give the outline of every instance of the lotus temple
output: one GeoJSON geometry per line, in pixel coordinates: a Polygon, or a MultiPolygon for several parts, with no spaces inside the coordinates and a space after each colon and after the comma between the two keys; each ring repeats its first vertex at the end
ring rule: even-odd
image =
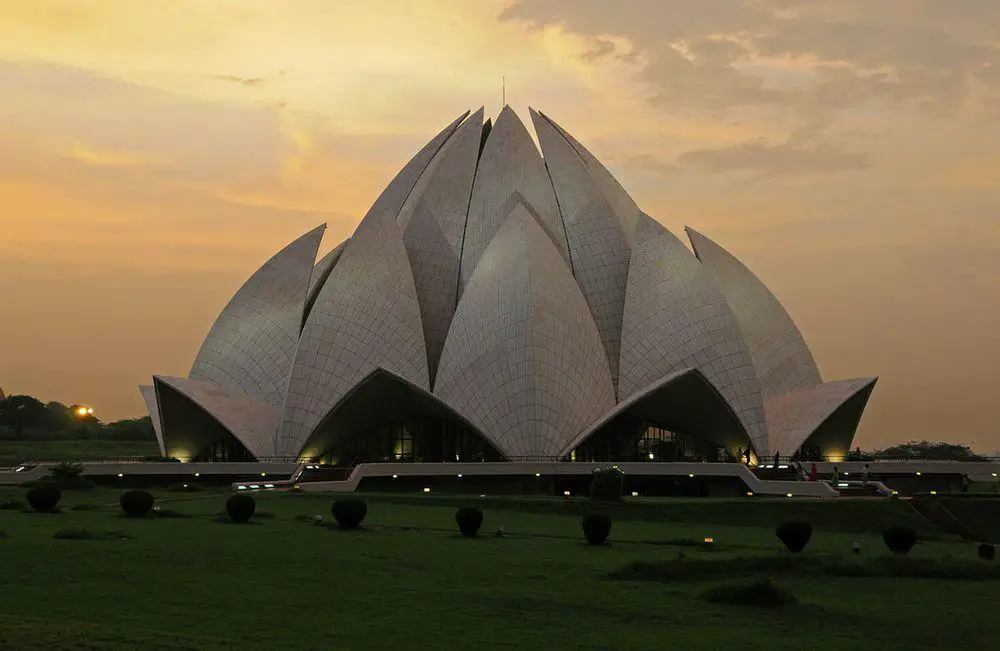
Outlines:
{"type": "Polygon", "coordinates": [[[325,226],[315,228],[276,253],[240,287],[211,327],[187,377],[154,376],[141,390],[164,456],[187,462],[277,461],[352,466],[360,463],[687,461],[713,462],[815,451],[825,460],[841,460],[850,448],[876,377],[825,381],[792,318],[766,286],[733,255],[698,230],[685,229],[691,248],[639,207],[610,173],[582,144],[547,116],[532,109],[530,117],[541,151],[516,113],[505,106],[493,124],[481,110],[460,116],[419,150],[389,183],[350,236],[317,261],[325,226]]]}

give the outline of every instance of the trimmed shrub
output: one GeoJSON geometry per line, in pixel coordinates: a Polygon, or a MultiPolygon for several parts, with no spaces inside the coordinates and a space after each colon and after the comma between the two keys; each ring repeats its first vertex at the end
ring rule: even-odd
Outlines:
{"type": "Polygon", "coordinates": [[[703,593],[702,597],[709,602],[765,608],[774,608],[795,603],[797,599],[786,589],[771,583],[770,579],[764,578],[748,583],[719,585],[703,593]]]}
{"type": "Polygon", "coordinates": [[[991,544],[987,543],[983,543],[978,546],[977,550],[979,558],[988,561],[994,560],[995,556],[995,546],[991,544]]]}
{"type": "Polygon", "coordinates": [[[26,500],[34,511],[42,513],[54,512],[61,497],[61,493],[59,489],[51,486],[42,486],[29,489],[26,495],[26,500]]]}
{"type": "Polygon", "coordinates": [[[245,494],[236,494],[228,498],[225,505],[226,510],[232,522],[237,523],[247,523],[253,515],[255,510],[255,501],[252,496],[245,494]]]}
{"type": "Polygon", "coordinates": [[[799,553],[805,548],[811,537],[812,532],[812,528],[810,524],[805,522],[792,521],[788,521],[779,525],[775,531],[777,536],[786,547],[793,553],[799,553]]]}
{"type": "Polygon", "coordinates": [[[589,544],[594,545],[601,545],[605,543],[610,532],[612,523],[610,517],[602,513],[592,513],[584,516],[582,520],[582,527],[586,538],[589,544]]]}
{"type": "Polygon", "coordinates": [[[594,470],[590,490],[590,498],[593,500],[604,501],[622,501],[624,494],[624,472],[617,466],[607,468],[594,470]]]}
{"type": "Polygon", "coordinates": [[[122,494],[120,501],[120,505],[125,514],[130,517],[141,517],[145,516],[152,510],[154,503],[154,497],[148,492],[141,490],[131,490],[122,494]]]}
{"type": "Polygon", "coordinates": [[[883,532],[883,539],[888,549],[895,554],[907,554],[915,544],[917,539],[916,533],[912,528],[899,525],[892,525],[883,532]]]}
{"type": "Polygon", "coordinates": [[[462,535],[466,537],[472,537],[476,536],[484,520],[484,515],[482,510],[476,507],[467,506],[458,509],[455,515],[455,521],[462,535]]]}
{"type": "Polygon", "coordinates": [[[358,498],[347,498],[336,500],[331,507],[332,515],[342,529],[351,529],[358,528],[365,517],[367,512],[367,506],[365,502],[358,498]]]}

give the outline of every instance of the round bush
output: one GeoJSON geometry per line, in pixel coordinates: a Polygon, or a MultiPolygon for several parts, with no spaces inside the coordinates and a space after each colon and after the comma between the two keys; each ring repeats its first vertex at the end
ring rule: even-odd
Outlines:
{"type": "Polygon", "coordinates": [[[612,523],[610,517],[602,513],[592,513],[585,516],[582,521],[582,527],[586,538],[589,544],[594,545],[601,545],[605,543],[610,532],[612,523]]]}
{"type": "Polygon", "coordinates": [[[624,473],[619,467],[611,467],[594,471],[590,488],[590,497],[593,500],[606,501],[622,501],[624,493],[624,473]]]}
{"type": "Polygon", "coordinates": [[[154,497],[148,492],[141,490],[131,490],[122,494],[120,501],[120,505],[125,514],[130,517],[142,517],[148,514],[152,510],[154,503],[154,497]]]}
{"type": "Polygon", "coordinates": [[[484,516],[482,510],[476,507],[463,507],[458,509],[455,515],[455,521],[462,535],[466,537],[472,537],[476,536],[483,522],[484,516]]]}
{"type": "Polygon", "coordinates": [[[977,550],[979,558],[988,561],[994,560],[995,556],[995,546],[991,544],[987,543],[983,543],[979,545],[977,550]]]}
{"type": "Polygon", "coordinates": [[[231,520],[236,523],[245,523],[251,518],[255,511],[255,501],[252,496],[245,494],[237,494],[230,497],[226,502],[226,510],[231,520]]]}
{"type": "Polygon", "coordinates": [[[894,525],[886,529],[883,533],[883,539],[888,549],[895,554],[903,555],[908,553],[916,543],[917,537],[916,533],[912,528],[898,525],[894,525]]]}
{"type": "Polygon", "coordinates": [[[334,518],[340,527],[346,529],[353,529],[359,527],[367,512],[367,506],[365,502],[357,498],[347,498],[334,501],[331,511],[334,518]]]}
{"type": "Polygon", "coordinates": [[[794,553],[799,553],[805,548],[811,537],[812,532],[812,528],[810,524],[805,522],[791,521],[780,524],[776,529],[776,535],[789,550],[794,553]]]}
{"type": "Polygon", "coordinates": [[[25,497],[31,508],[37,512],[44,513],[53,512],[61,498],[61,491],[57,488],[49,486],[33,487],[27,492],[25,497]]]}

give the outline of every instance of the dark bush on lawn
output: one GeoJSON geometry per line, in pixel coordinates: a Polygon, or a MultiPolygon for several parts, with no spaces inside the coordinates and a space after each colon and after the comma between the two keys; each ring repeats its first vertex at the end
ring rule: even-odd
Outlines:
{"type": "Polygon", "coordinates": [[[356,498],[346,498],[337,500],[333,504],[331,510],[333,517],[341,528],[346,529],[351,529],[358,528],[365,517],[367,512],[367,505],[363,500],[356,498]]]}
{"type": "Polygon", "coordinates": [[[990,561],[994,560],[995,556],[995,546],[991,544],[987,543],[983,543],[978,546],[978,557],[984,560],[990,561]]]}
{"type": "Polygon", "coordinates": [[[25,496],[28,503],[34,511],[42,513],[49,513],[55,511],[57,505],[61,498],[61,493],[59,489],[48,486],[30,488],[25,496]]]}
{"type": "Polygon", "coordinates": [[[243,523],[248,522],[255,512],[255,501],[252,496],[245,494],[237,494],[228,498],[225,506],[230,519],[235,523],[243,523]]]}
{"type": "Polygon", "coordinates": [[[482,510],[476,507],[470,507],[466,506],[458,509],[455,515],[455,521],[462,535],[466,537],[472,537],[476,536],[483,522],[484,516],[482,510]]]}
{"type": "Polygon", "coordinates": [[[774,608],[795,603],[796,599],[789,591],[779,586],[772,584],[769,579],[759,579],[749,583],[729,584],[717,586],[703,593],[702,597],[709,602],[765,608],[774,608]]]}
{"type": "Polygon", "coordinates": [[[899,525],[892,525],[883,532],[883,539],[888,549],[895,554],[907,554],[916,543],[917,537],[916,532],[910,527],[899,525]]]}
{"type": "Polygon", "coordinates": [[[154,503],[154,497],[148,492],[141,490],[130,490],[121,495],[120,501],[120,505],[125,514],[130,517],[142,517],[147,515],[152,510],[154,503]]]}
{"type": "Polygon", "coordinates": [[[776,529],[776,535],[789,550],[794,553],[799,553],[805,548],[811,537],[812,532],[812,528],[810,524],[805,522],[792,521],[788,521],[779,525],[776,529]]]}
{"type": "Polygon", "coordinates": [[[594,545],[601,545],[605,543],[610,532],[612,523],[610,517],[602,513],[592,513],[584,516],[582,520],[582,527],[586,538],[589,544],[594,545]]]}
{"type": "Polygon", "coordinates": [[[24,508],[25,504],[19,500],[15,499],[5,499],[0,501],[0,510],[20,510],[24,508]]]}
{"type": "Polygon", "coordinates": [[[593,500],[604,501],[622,501],[624,493],[624,472],[616,466],[594,471],[590,488],[590,497],[593,500]]]}

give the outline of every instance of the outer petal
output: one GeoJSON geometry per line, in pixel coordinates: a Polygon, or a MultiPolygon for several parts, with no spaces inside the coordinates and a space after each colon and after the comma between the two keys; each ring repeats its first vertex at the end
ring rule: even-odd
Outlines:
{"type": "Polygon", "coordinates": [[[302,323],[304,323],[315,302],[320,290],[339,259],[346,245],[347,239],[330,251],[317,263],[312,271],[303,316],[302,323]]]}
{"type": "Polygon", "coordinates": [[[279,409],[256,398],[221,388],[209,382],[182,378],[154,376],[154,384],[161,415],[166,455],[186,461],[227,433],[231,434],[257,459],[274,457],[274,436],[279,420],[279,409]]]}
{"type": "Polygon", "coordinates": [[[706,440],[726,449],[735,457],[738,449],[746,449],[749,438],[740,420],[724,398],[697,368],[675,370],[633,394],[592,423],[563,449],[561,456],[567,455],[582,443],[594,436],[615,431],[639,432],[643,422],[656,422],[702,436],[706,440]]]}
{"type": "Polygon", "coordinates": [[[374,429],[390,420],[395,421],[418,416],[431,415],[457,422],[486,439],[466,418],[425,389],[417,386],[386,369],[377,368],[356,384],[329,413],[303,448],[300,458],[310,459],[322,454],[351,437],[374,429]]]}
{"type": "Polygon", "coordinates": [[[397,219],[400,226],[413,274],[422,317],[423,331],[427,346],[428,366],[432,383],[435,376],[441,352],[457,303],[462,244],[483,125],[483,108],[464,122],[434,158],[410,194],[397,219]]]}
{"type": "Polygon", "coordinates": [[[842,459],[849,450],[868,399],[878,378],[859,378],[831,382],[773,397],[764,403],[774,442],[774,450],[784,455],[792,455],[804,445],[818,446],[826,458],[842,459]]]}
{"type": "Polygon", "coordinates": [[[622,335],[619,397],[623,400],[659,379],[682,369],[697,368],[731,405],[749,434],[759,454],[767,454],[769,448],[761,388],[755,371],[748,344],[725,298],[715,286],[709,273],[675,235],[646,215],[642,215],[629,271],[622,335]]]}
{"type": "Polygon", "coordinates": [[[213,325],[198,354],[189,375],[192,379],[210,382],[222,388],[255,396],[269,404],[281,406],[299,334],[308,284],[325,224],[297,239],[273,257],[248,280],[230,301],[213,325]]]}
{"type": "Polygon", "coordinates": [[[139,388],[152,423],[153,430],[157,440],[161,455],[166,456],[166,451],[162,430],[162,421],[156,396],[155,386],[150,385],[139,386],[139,388]]]}
{"type": "Polygon", "coordinates": [[[560,133],[573,148],[587,166],[595,183],[612,207],[614,215],[621,221],[622,227],[627,240],[631,243],[640,218],[640,209],[620,184],[600,161],[570,134],[543,113],[539,112],[541,116],[557,129],[560,133]]]}
{"type": "Polygon", "coordinates": [[[750,345],[750,351],[761,382],[765,400],[792,391],[816,386],[822,381],[815,361],[800,332],[785,309],[767,287],[741,262],[710,239],[687,227],[687,232],[698,259],[705,265],[730,305],[750,345]]]}
{"type": "Polygon", "coordinates": [[[444,347],[435,394],[469,418],[497,449],[511,457],[548,457],[557,455],[580,430],[614,405],[614,392],[600,337],[581,292],[552,242],[524,205],[517,205],[489,245],[467,285],[444,347]]]}
{"type": "Polygon", "coordinates": [[[566,238],[555,195],[540,156],[527,130],[510,107],[505,105],[489,134],[479,160],[470,203],[461,264],[462,292],[474,272],[481,256],[516,204],[521,204],[533,215],[554,244],[563,259],[568,259],[566,238]]]}
{"type": "Polygon", "coordinates": [[[622,221],[599,188],[585,162],[553,123],[532,110],[531,114],[556,194],[566,231],[573,273],[587,301],[601,334],[614,382],[618,382],[618,364],[623,312],[631,251],[631,244],[623,229],[622,221]]]}
{"type": "Polygon", "coordinates": [[[451,136],[470,112],[466,111],[439,133],[419,151],[414,156],[390,182],[377,199],[368,212],[373,213],[386,213],[395,218],[406,200],[412,189],[432,159],[438,151],[451,136]]]}
{"type": "Polygon", "coordinates": [[[413,278],[395,215],[382,212],[369,212],[352,237],[321,291],[304,327],[292,370],[277,448],[281,456],[296,456],[320,422],[354,385],[377,367],[388,369],[425,389],[429,387],[426,352],[413,278]]]}

